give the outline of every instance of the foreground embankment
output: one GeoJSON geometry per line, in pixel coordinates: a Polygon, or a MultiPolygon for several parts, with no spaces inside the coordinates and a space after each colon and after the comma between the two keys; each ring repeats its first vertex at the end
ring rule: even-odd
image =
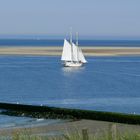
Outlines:
{"type": "MultiPolygon", "coordinates": [[[[26,47],[22,46],[24,47],[18,46],[14,47],[10,47],[6,46],[8,47],[0,47],[0,55],[41,55],[56,56],[60,56],[62,53],[62,48],[61,46],[57,47],[26,47]]],[[[136,55],[140,55],[140,47],[82,47],[82,49],[84,53],[85,56],[119,56],[136,55]]]]}
{"type": "MultiPolygon", "coordinates": [[[[106,135],[106,139],[110,139],[110,135],[111,136],[113,140],[117,138],[119,136],[124,138],[124,135],[126,133],[125,137],[129,137],[129,132],[131,132],[131,136],[137,137],[140,133],[140,126],[138,125],[131,125],[133,124],[140,124],[140,115],[135,115],[116,113],[93,111],[75,109],[55,108],[56,107],[40,106],[28,105],[20,104],[4,103],[0,103],[0,109],[3,110],[1,114],[15,115],[20,116],[27,116],[39,118],[64,118],[70,120],[59,123],[49,124],[44,124],[27,126],[22,126],[7,128],[0,128],[0,136],[3,136],[3,138],[11,136],[14,138],[20,139],[25,138],[23,139],[32,138],[28,136],[37,136],[36,140],[37,139],[41,139],[42,136],[43,140],[45,135],[47,140],[51,135],[55,140],[57,136],[59,140],[62,135],[63,140],[64,139],[68,139],[68,135],[69,136],[69,140],[73,140],[73,136],[77,138],[78,139],[82,139],[86,137],[88,135],[92,135],[91,139],[95,138],[95,136],[100,138],[101,135],[103,140],[104,139],[106,135]],[[122,123],[113,123],[115,122],[124,122],[122,123]],[[133,123],[130,125],[131,124],[122,124],[125,123],[133,123]],[[83,138],[81,136],[80,132],[82,132],[83,138]],[[104,133],[106,134],[102,136],[101,134],[105,134],[104,133]]],[[[89,139],[84,139],[87,140],[89,139]]]]}
{"type": "Polygon", "coordinates": [[[49,125],[47,124],[43,124],[35,126],[35,125],[30,126],[26,127],[21,126],[9,128],[6,128],[0,129],[0,139],[8,140],[5,138],[16,140],[139,140],[140,136],[140,126],[138,125],[133,125],[114,123],[116,124],[113,123],[101,121],[87,120],[79,120],[77,121],[68,122],[53,124],[49,125]]]}

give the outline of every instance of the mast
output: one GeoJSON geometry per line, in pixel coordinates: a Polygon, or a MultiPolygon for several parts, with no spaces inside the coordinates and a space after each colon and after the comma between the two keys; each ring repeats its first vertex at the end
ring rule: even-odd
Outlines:
{"type": "Polygon", "coordinates": [[[71,56],[73,62],[73,51],[72,38],[72,26],[70,29],[70,38],[71,50],[71,56]]]}
{"type": "Polygon", "coordinates": [[[72,46],[72,28],[70,28],[70,43],[72,46]]]}
{"type": "Polygon", "coordinates": [[[79,44],[78,43],[78,32],[76,32],[76,42],[77,48],[79,44]]]}
{"type": "Polygon", "coordinates": [[[79,51],[78,44],[79,46],[78,39],[78,32],[76,32],[76,40],[77,52],[77,59],[79,62],[79,51]]]}

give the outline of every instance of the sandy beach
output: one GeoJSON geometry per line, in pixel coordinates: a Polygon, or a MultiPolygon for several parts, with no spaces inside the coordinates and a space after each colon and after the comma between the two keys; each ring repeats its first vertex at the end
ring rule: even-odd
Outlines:
{"type": "MultiPolygon", "coordinates": [[[[15,47],[10,47],[6,46],[8,47],[0,47],[0,55],[30,55],[47,56],[61,56],[62,52],[62,46],[54,47],[23,47],[19,46],[15,47]]],[[[85,56],[133,56],[140,55],[140,48],[138,47],[81,47],[85,56]]]]}
{"type": "Polygon", "coordinates": [[[46,125],[45,124],[41,125],[36,125],[28,127],[22,127],[22,126],[10,128],[1,128],[0,131],[0,136],[9,136],[15,134],[17,132],[29,133],[35,135],[50,135],[54,134],[55,135],[69,134],[79,131],[77,132],[81,133],[82,129],[87,129],[89,133],[89,134],[93,134],[107,132],[111,126],[115,124],[117,128],[117,132],[118,131],[122,133],[129,132],[136,132],[140,133],[140,126],[138,125],[132,125],[116,123],[100,121],[92,120],[79,120],[77,121],[67,122],[54,124],[46,125]]]}

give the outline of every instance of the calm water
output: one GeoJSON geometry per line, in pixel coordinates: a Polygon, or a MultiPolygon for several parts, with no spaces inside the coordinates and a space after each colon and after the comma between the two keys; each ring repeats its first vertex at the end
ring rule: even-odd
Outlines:
{"type": "MultiPolygon", "coordinates": [[[[0,39],[0,47],[2,46],[6,46],[10,47],[15,46],[27,46],[25,47],[32,46],[45,46],[43,47],[50,46],[62,46],[63,44],[63,39],[0,39]]],[[[140,40],[79,40],[79,45],[82,46],[111,46],[118,47],[116,46],[131,47],[140,47],[140,40]]]]}
{"type": "MultiPolygon", "coordinates": [[[[140,114],[139,106],[140,106],[140,62],[140,57],[87,57],[88,62],[85,66],[77,69],[64,68],[61,64],[60,57],[35,57],[13,56],[0,56],[0,102],[21,103],[38,105],[42,104],[51,106],[73,108],[88,109],[92,110],[107,111],[113,111],[127,113],[133,113],[140,114]]],[[[11,47],[16,46],[20,47],[21,46],[45,46],[43,47],[52,46],[63,46],[63,40],[29,39],[0,39],[0,47],[5,46],[11,47]]],[[[59,123],[64,121],[61,120],[40,120],[31,118],[23,117],[18,117],[6,116],[0,115],[0,128],[6,127],[6,128],[26,125],[27,126],[42,124],[59,123]]],[[[128,47],[140,47],[140,40],[79,40],[80,46],[111,46],[115,47],[119,46],[128,47]]]]}
{"type": "MultiPolygon", "coordinates": [[[[71,69],[71,68],[63,68],[60,61],[60,57],[35,57],[13,56],[0,56],[0,102],[5,102],[16,103],[16,102],[28,104],[40,105],[40,104],[59,107],[75,108],[95,110],[104,111],[108,111],[128,113],[133,113],[140,114],[140,108],[139,110],[140,102],[140,57],[87,57],[88,63],[84,67],[71,69]]],[[[11,127],[26,124],[38,124],[37,120],[29,118],[21,118],[6,116],[0,116],[0,123],[1,127],[11,127]]],[[[46,123],[51,123],[51,120],[46,120],[45,119],[46,123]]]]}
{"type": "Polygon", "coordinates": [[[42,104],[52,106],[74,108],[87,109],[105,111],[112,111],[130,113],[134,113],[140,114],[139,105],[140,107],[140,57],[87,57],[88,63],[84,67],[72,69],[62,67],[60,60],[60,57],[42,57],[4,56],[0,56],[0,102],[16,102],[30,104],[42,104]]]}

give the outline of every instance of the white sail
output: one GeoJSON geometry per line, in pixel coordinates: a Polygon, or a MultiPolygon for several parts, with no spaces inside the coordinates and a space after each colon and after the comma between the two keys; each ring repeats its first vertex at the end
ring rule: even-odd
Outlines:
{"type": "Polygon", "coordinates": [[[64,43],[63,50],[61,58],[62,61],[72,61],[72,57],[71,44],[65,39],[64,38],[64,43]]]}
{"type": "Polygon", "coordinates": [[[82,52],[82,51],[78,46],[78,39],[77,41],[77,45],[75,45],[72,41],[72,36],[71,39],[71,43],[69,43],[65,38],[64,41],[63,51],[62,53],[61,60],[65,62],[63,63],[65,67],[79,67],[83,65],[83,63],[86,63],[87,62],[82,52]]]}
{"type": "Polygon", "coordinates": [[[77,62],[81,61],[82,63],[86,63],[87,62],[82,52],[81,48],[80,48],[76,45],[73,43],[72,46],[73,44],[72,48],[73,46],[73,61],[77,61],[77,62]]]}
{"type": "Polygon", "coordinates": [[[73,54],[72,52],[73,56],[72,58],[74,62],[78,62],[79,61],[78,56],[79,50],[77,46],[73,43],[72,44],[73,54]]]}
{"type": "Polygon", "coordinates": [[[79,61],[83,62],[81,63],[86,63],[87,62],[82,52],[81,48],[79,48],[79,56],[78,54],[79,61]]]}

